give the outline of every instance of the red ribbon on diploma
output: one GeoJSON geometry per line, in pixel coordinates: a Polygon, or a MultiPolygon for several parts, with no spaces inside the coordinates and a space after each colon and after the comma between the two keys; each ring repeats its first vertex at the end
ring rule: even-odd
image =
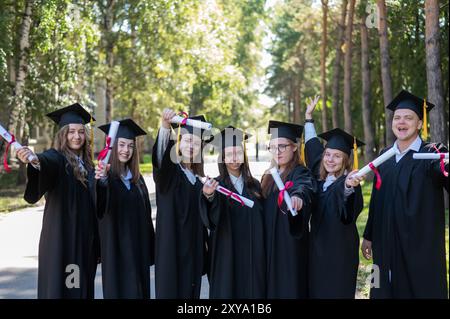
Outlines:
{"type": "Polygon", "coordinates": [[[101,151],[100,152],[98,156],[98,161],[101,161],[106,158],[106,156],[108,152],[108,150],[112,149],[110,145],[111,143],[111,137],[107,136],[106,140],[106,144],[103,150],[101,151]]]}
{"type": "Polygon", "coordinates": [[[293,187],[293,183],[292,181],[288,181],[285,183],[285,187],[279,191],[277,203],[278,203],[278,207],[280,208],[281,211],[281,206],[284,199],[284,192],[293,187]]]}
{"type": "Polygon", "coordinates": [[[379,173],[378,169],[374,166],[372,162],[368,164],[370,168],[374,173],[377,179],[375,187],[378,191],[380,189],[382,182],[381,175],[379,173]]]}
{"type": "Polygon", "coordinates": [[[179,115],[184,117],[184,118],[180,124],[181,125],[186,125],[187,120],[189,116],[188,115],[186,112],[183,111],[179,113],[179,115]]]}
{"type": "Polygon", "coordinates": [[[231,197],[236,199],[241,205],[242,207],[246,205],[245,204],[239,196],[235,193],[227,189],[223,188],[222,191],[227,194],[225,195],[229,198],[231,197]]]}
{"type": "Polygon", "coordinates": [[[445,154],[441,153],[438,148],[437,148],[435,144],[432,144],[432,145],[437,152],[439,155],[440,153],[440,167],[441,171],[445,177],[448,177],[448,173],[445,169],[445,164],[444,160],[445,158],[445,154]]]}
{"type": "Polygon", "coordinates": [[[11,168],[8,165],[7,161],[7,157],[10,145],[15,142],[15,137],[12,133],[11,136],[11,141],[7,143],[6,149],[4,155],[3,165],[6,172],[9,173],[11,172],[11,168]]]}

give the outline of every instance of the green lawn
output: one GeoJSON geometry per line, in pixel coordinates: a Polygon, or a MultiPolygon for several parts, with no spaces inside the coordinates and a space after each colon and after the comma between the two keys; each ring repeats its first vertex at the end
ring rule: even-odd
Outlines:
{"type": "MultiPolygon", "coordinates": [[[[25,185],[16,186],[17,175],[18,171],[13,169],[11,173],[4,173],[0,174],[0,188],[1,192],[0,201],[0,213],[5,213],[35,205],[28,204],[23,198],[23,196],[25,189],[25,185]]],[[[43,202],[38,203],[42,204],[43,202]]]]}
{"type": "MultiPolygon", "coordinates": [[[[357,285],[357,289],[359,297],[364,298],[369,298],[369,293],[370,287],[366,282],[367,278],[370,273],[371,266],[372,262],[365,259],[362,254],[360,249],[360,263],[359,267],[357,285]]],[[[371,183],[366,182],[363,186],[364,206],[363,212],[359,216],[357,221],[357,225],[358,231],[361,237],[360,241],[362,242],[363,238],[362,237],[364,231],[368,216],[368,208],[370,200],[370,196],[372,187],[371,183]]],[[[449,239],[449,212],[447,209],[446,214],[446,251],[448,251],[449,239]]],[[[449,257],[447,254],[447,266],[449,261],[449,257]]]]}

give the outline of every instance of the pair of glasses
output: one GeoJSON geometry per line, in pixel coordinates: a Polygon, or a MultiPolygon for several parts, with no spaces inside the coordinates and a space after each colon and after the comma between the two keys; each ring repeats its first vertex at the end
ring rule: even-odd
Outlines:
{"type": "Polygon", "coordinates": [[[291,145],[289,144],[279,144],[277,145],[270,145],[268,148],[269,152],[275,154],[277,151],[277,149],[279,153],[282,153],[286,151],[286,149],[291,145]]]}

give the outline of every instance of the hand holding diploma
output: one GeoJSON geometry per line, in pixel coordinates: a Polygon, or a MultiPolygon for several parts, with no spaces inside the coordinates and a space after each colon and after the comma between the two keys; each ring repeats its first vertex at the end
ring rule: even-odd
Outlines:
{"type": "Polygon", "coordinates": [[[218,182],[213,179],[203,178],[205,177],[196,176],[204,185],[203,191],[206,196],[211,196],[215,190],[224,195],[238,202],[243,206],[247,206],[251,208],[254,206],[254,202],[251,200],[245,197],[235,193],[231,191],[224,187],[220,186],[218,182]]]}
{"type": "Polygon", "coordinates": [[[10,145],[11,145],[18,151],[17,154],[19,158],[22,162],[26,164],[31,162],[38,163],[38,159],[36,155],[29,149],[27,147],[23,147],[21,144],[16,141],[14,135],[10,134],[1,124],[0,127],[0,134],[7,142],[8,143],[5,151],[4,160],[3,164],[6,171],[10,173],[10,169],[7,163],[7,156],[10,145]],[[19,151],[23,149],[23,151],[19,151]]]}
{"type": "MultiPolygon", "coordinates": [[[[292,181],[288,181],[285,186],[283,183],[276,167],[270,168],[270,172],[273,178],[275,183],[280,191],[278,199],[278,206],[281,207],[281,204],[284,198],[284,200],[288,209],[291,213],[292,217],[297,215],[297,211],[295,210],[293,206],[293,202],[288,192],[287,191],[289,188],[293,186],[292,181]]],[[[296,201],[296,206],[300,205],[300,204],[296,198],[295,203],[296,201]]],[[[301,205],[302,207],[302,202],[301,205]]]]}
{"type": "Polygon", "coordinates": [[[186,125],[205,130],[211,130],[212,128],[212,124],[210,123],[200,121],[187,118],[187,114],[183,113],[185,116],[176,115],[171,118],[171,123],[175,123],[179,124],[186,125]]]}
{"type": "Polygon", "coordinates": [[[121,124],[117,121],[112,121],[110,126],[108,135],[106,139],[106,144],[104,149],[100,152],[98,157],[98,161],[103,163],[104,164],[108,164],[112,149],[114,145],[118,129],[120,125],[121,124]]]}
{"type": "Polygon", "coordinates": [[[95,179],[100,180],[98,179],[106,178],[107,176],[107,174],[110,169],[111,164],[106,164],[106,165],[102,162],[100,161],[95,169],[95,179]]]}
{"type": "Polygon", "coordinates": [[[355,174],[355,177],[363,177],[369,173],[371,171],[373,171],[377,178],[376,184],[375,186],[377,190],[380,189],[382,182],[381,177],[377,169],[381,164],[388,160],[396,154],[396,150],[393,147],[389,149],[389,150],[382,154],[371,162],[358,171],[359,172],[355,174]]]}
{"type": "Polygon", "coordinates": [[[433,144],[434,149],[438,152],[436,153],[417,153],[413,154],[413,159],[430,160],[440,160],[440,167],[441,171],[445,177],[448,177],[448,173],[445,168],[445,163],[448,163],[449,155],[449,153],[441,153],[438,148],[434,145],[433,144]]]}

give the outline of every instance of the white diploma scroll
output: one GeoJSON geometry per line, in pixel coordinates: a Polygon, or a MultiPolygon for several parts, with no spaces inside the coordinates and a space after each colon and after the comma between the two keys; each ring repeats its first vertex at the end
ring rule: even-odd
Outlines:
{"type": "MultiPolygon", "coordinates": [[[[251,200],[245,197],[231,191],[226,188],[219,185],[218,186],[216,189],[218,192],[231,198],[238,202],[240,202],[239,199],[247,206],[251,208],[254,206],[254,201],[251,200]],[[231,197],[230,194],[233,194],[231,197]]],[[[199,179],[203,184],[208,183],[209,183],[205,177],[201,177],[197,175],[197,176],[199,179]]]]}
{"type": "MultiPolygon", "coordinates": [[[[9,143],[11,143],[12,137],[12,136],[1,124],[0,127],[0,135],[9,143]]],[[[17,150],[21,149],[23,146],[19,143],[16,141],[14,141],[11,145],[17,150]]],[[[33,154],[28,157],[28,161],[32,161],[37,158],[33,154]]]]}
{"type": "MultiPolygon", "coordinates": [[[[375,159],[371,162],[374,167],[377,167],[395,155],[396,153],[395,149],[393,147],[375,159]]],[[[359,170],[357,174],[355,174],[355,176],[362,177],[366,175],[372,171],[369,165],[369,164],[359,170]]]]}
{"type": "MultiPolygon", "coordinates": [[[[284,189],[285,185],[283,183],[276,167],[270,168],[270,172],[277,186],[280,191],[284,189]]],[[[293,209],[292,202],[291,198],[286,189],[284,192],[284,200],[288,208],[292,215],[292,216],[296,216],[297,212],[293,209]]]]}
{"type": "MultiPolygon", "coordinates": [[[[430,160],[437,160],[441,159],[441,154],[437,153],[414,153],[413,155],[413,159],[430,160]]],[[[448,160],[449,158],[449,153],[441,153],[444,154],[444,159],[448,160]]]]}
{"type": "Polygon", "coordinates": [[[103,164],[108,164],[110,156],[111,156],[112,149],[114,145],[116,138],[117,133],[120,125],[120,122],[116,121],[112,121],[109,129],[108,136],[110,139],[110,143],[109,148],[105,157],[102,161],[103,164]]]}
{"type": "MultiPolygon", "coordinates": [[[[186,121],[186,125],[202,129],[207,130],[211,130],[212,128],[212,124],[207,122],[203,122],[198,120],[190,119],[188,118],[186,121]]],[[[180,124],[185,118],[181,116],[177,115],[171,119],[171,123],[175,123],[180,124]]]]}

